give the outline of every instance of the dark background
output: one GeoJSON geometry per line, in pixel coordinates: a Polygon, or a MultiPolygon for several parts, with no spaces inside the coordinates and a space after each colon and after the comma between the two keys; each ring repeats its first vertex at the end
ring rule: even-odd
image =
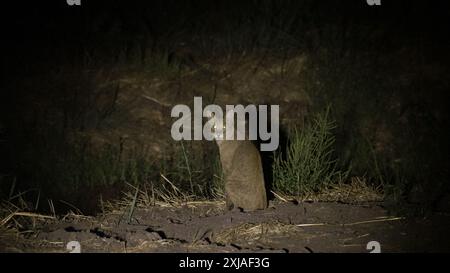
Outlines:
{"type": "Polygon", "coordinates": [[[166,52],[169,64],[180,44],[187,44],[198,60],[219,58],[229,53],[252,52],[257,56],[287,56],[301,51],[313,60],[313,66],[327,69],[325,74],[313,76],[324,80],[330,90],[342,83],[345,88],[313,95],[312,112],[330,103],[335,107],[335,118],[338,124],[336,152],[343,166],[352,161],[354,175],[366,175],[372,183],[383,185],[396,204],[416,204],[419,208],[436,209],[449,194],[448,169],[449,157],[448,132],[449,118],[447,108],[449,85],[449,32],[450,10],[445,1],[381,1],[382,6],[368,6],[365,0],[343,1],[99,1],[81,1],[81,6],[68,6],[64,0],[56,1],[15,1],[16,3],[1,3],[1,55],[0,142],[1,162],[0,169],[2,198],[8,198],[13,182],[18,192],[39,188],[45,197],[69,200],[82,208],[85,198],[75,198],[81,192],[92,191],[91,186],[76,192],[64,192],[64,178],[73,174],[57,164],[58,159],[66,158],[65,147],[70,132],[82,131],[89,127],[89,117],[80,118],[78,110],[87,107],[82,99],[65,100],[74,93],[49,79],[44,75],[59,73],[61,82],[65,82],[68,87],[87,80],[77,76],[80,71],[145,66],[160,52],[166,52]],[[381,151],[375,161],[381,170],[376,171],[370,156],[363,156],[359,146],[360,128],[385,128],[390,132],[389,147],[381,151]],[[368,87],[360,90],[351,83],[366,82],[368,87]]]}

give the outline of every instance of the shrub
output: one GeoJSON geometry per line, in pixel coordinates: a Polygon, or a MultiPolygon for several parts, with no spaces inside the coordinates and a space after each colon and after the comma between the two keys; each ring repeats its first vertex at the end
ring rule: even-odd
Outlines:
{"type": "Polygon", "coordinates": [[[335,142],[335,138],[332,132],[335,127],[335,122],[329,118],[329,108],[323,113],[319,113],[314,117],[312,122],[308,123],[303,130],[293,129],[289,135],[288,142],[285,154],[281,152],[276,153],[274,158],[273,169],[273,184],[275,190],[287,194],[300,196],[321,190],[346,178],[348,171],[337,170],[336,164],[337,160],[333,158],[334,152],[333,146],[335,142]]]}

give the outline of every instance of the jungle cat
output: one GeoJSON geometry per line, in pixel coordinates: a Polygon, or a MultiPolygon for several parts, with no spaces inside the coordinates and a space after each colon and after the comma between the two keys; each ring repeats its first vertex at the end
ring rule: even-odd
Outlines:
{"type": "MultiPolygon", "coordinates": [[[[228,210],[239,209],[246,211],[251,211],[259,209],[265,209],[267,206],[267,198],[265,186],[264,177],[260,153],[253,143],[248,139],[248,134],[244,140],[225,140],[226,130],[226,126],[222,125],[222,130],[217,130],[220,124],[214,115],[210,115],[210,119],[212,131],[219,149],[220,159],[225,181],[226,206],[228,210]]],[[[228,111],[225,116],[234,115],[234,111],[228,111]]]]}

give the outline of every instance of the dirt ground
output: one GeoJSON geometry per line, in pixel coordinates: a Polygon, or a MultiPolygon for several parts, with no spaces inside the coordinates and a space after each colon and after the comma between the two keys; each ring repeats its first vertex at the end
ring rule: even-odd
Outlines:
{"type": "Polygon", "coordinates": [[[448,232],[450,225],[450,215],[436,214],[427,218],[390,217],[380,204],[353,205],[338,203],[290,203],[272,202],[267,210],[252,212],[224,211],[222,202],[191,202],[182,207],[164,206],[154,206],[147,209],[139,209],[134,212],[131,222],[127,223],[128,216],[122,212],[115,212],[96,217],[69,215],[57,221],[51,220],[37,228],[32,234],[17,235],[17,233],[2,231],[0,237],[0,252],[68,252],[66,244],[70,241],[79,241],[82,252],[240,252],[313,253],[322,252],[369,252],[366,245],[371,241],[379,241],[381,252],[450,252],[450,236],[448,232]]]}

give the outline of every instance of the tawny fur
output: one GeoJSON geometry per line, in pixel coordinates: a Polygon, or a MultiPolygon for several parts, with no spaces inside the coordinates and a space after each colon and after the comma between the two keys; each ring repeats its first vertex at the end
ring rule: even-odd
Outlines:
{"type": "Polygon", "coordinates": [[[240,208],[247,211],[267,208],[267,199],[261,160],[259,152],[250,140],[223,140],[217,142],[220,154],[220,159],[225,179],[225,189],[228,209],[236,208],[240,208]]]}
{"type": "MultiPolygon", "coordinates": [[[[222,132],[216,129],[221,126],[221,122],[211,114],[210,122],[213,126],[214,133],[219,150],[221,163],[225,180],[225,190],[228,209],[239,208],[248,211],[267,208],[267,198],[265,186],[264,177],[260,153],[249,139],[247,134],[246,140],[227,140],[223,139],[226,134],[226,126],[222,126],[222,132]]],[[[225,116],[233,115],[233,112],[228,112],[225,116]]]]}

